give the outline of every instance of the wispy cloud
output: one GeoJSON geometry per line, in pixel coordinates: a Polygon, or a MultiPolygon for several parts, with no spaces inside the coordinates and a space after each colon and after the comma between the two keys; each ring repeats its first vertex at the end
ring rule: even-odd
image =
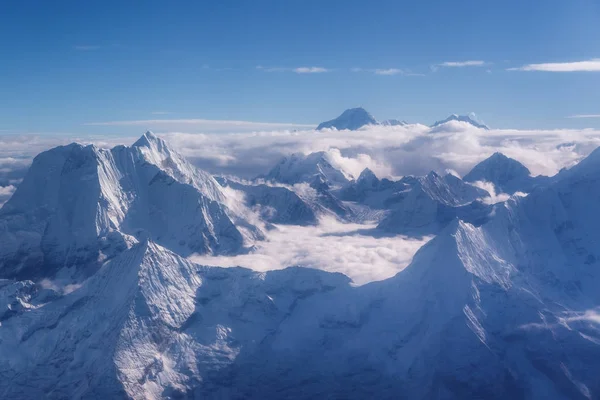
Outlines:
{"type": "Polygon", "coordinates": [[[486,65],[486,62],[481,60],[469,60],[465,61],[451,61],[440,63],[435,66],[442,67],[458,68],[463,67],[481,67],[486,65]]]}
{"type": "Polygon", "coordinates": [[[509,71],[532,71],[555,72],[600,72],[600,59],[592,59],[586,61],[564,62],[554,63],[550,63],[528,64],[520,67],[512,68],[508,68],[509,71]]]}
{"type": "Polygon", "coordinates": [[[392,76],[396,75],[409,76],[425,76],[419,73],[414,73],[409,70],[397,68],[384,68],[368,69],[357,67],[355,67],[350,69],[351,72],[357,73],[364,72],[382,76],[392,76]]]}
{"type": "Polygon", "coordinates": [[[320,73],[329,72],[330,70],[325,68],[319,67],[301,67],[293,69],[293,72],[301,74],[312,73],[320,73]]]}
{"type": "Polygon", "coordinates": [[[97,50],[101,47],[97,45],[75,45],[74,48],[75,50],[82,51],[90,51],[97,50]]]}
{"type": "Polygon", "coordinates": [[[291,69],[288,69],[280,67],[265,67],[261,65],[259,65],[255,67],[257,68],[255,69],[260,70],[266,72],[283,72],[291,69]]]}
{"type": "Polygon", "coordinates": [[[575,119],[584,118],[600,118],[600,114],[576,114],[578,115],[573,115],[566,117],[569,118],[575,119]]]}
{"type": "Polygon", "coordinates": [[[314,128],[314,124],[309,125],[305,124],[266,122],[243,121],[233,120],[186,119],[148,119],[146,120],[130,120],[97,122],[93,122],[82,124],[86,126],[138,126],[144,129],[157,129],[171,131],[183,131],[190,130],[206,132],[234,132],[251,131],[285,129],[293,129],[314,128]]]}
{"type": "Polygon", "coordinates": [[[377,75],[396,75],[400,74],[404,75],[405,73],[403,70],[395,68],[390,68],[386,69],[375,69],[374,72],[377,75]]]}
{"type": "Polygon", "coordinates": [[[321,73],[330,72],[331,70],[326,68],[320,67],[298,67],[294,68],[276,67],[265,67],[260,65],[255,68],[265,72],[293,72],[298,74],[302,74],[321,73]]]}

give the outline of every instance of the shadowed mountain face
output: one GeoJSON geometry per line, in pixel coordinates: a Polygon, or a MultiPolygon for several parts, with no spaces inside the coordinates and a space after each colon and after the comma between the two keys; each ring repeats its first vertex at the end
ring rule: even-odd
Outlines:
{"type": "Polygon", "coordinates": [[[222,185],[192,167],[149,133],[132,146],[108,150],[72,145],[40,154],[22,185],[0,213],[0,278],[31,275],[27,280],[0,279],[0,392],[10,399],[51,398],[252,398],[532,398],[598,398],[600,363],[600,269],[600,214],[596,211],[600,198],[600,150],[531,194],[486,207],[485,219],[470,220],[477,213],[463,211],[488,193],[450,175],[431,174],[394,181],[379,179],[369,169],[341,189],[332,190],[319,174],[305,187],[337,201],[343,192],[365,203],[379,194],[402,195],[389,214],[389,226],[411,229],[435,228],[437,236],[419,250],[409,266],[392,278],[357,287],[344,275],[297,267],[261,273],[242,268],[220,268],[195,265],[185,258],[192,242],[214,251],[225,242],[237,250],[238,238],[252,226],[232,209],[229,189],[247,193],[244,201],[283,210],[281,199],[296,205],[285,218],[310,216],[303,200],[288,187],[272,190],[260,185],[222,185]],[[36,268],[50,268],[52,259],[63,263],[53,273],[70,274],[90,259],[92,253],[95,263],[84,279],[60,292],[42,283],[36,268]],[[186,226],[198,227],[199,232],[186,230],[186,226]]]}

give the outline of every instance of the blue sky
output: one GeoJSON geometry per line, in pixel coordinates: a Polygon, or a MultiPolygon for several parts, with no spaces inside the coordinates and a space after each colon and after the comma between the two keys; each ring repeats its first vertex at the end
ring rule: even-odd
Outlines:
{"type": "Polygon", "coordinates": [[[335,117],[348,107],[363,106],[379,119],[397,118],[429,124],[452,113],[476,112],[490,126],[504,128],[600,128],[600,117],[566,118],[573,115],[600,115],[600,4],[597,0],[549,1],[390,1],[284,0],[167,2],[163,1],[132,2],[128,1],[22,1],[0,2],[0,132],[45,132],[77,134],[130,133],[148,128],[170,130],[169,124],[152,120],[188,120],[180,130],[205,129],[201,122],[194,126],[189,120],[227,120],[279,123],[314,124],[335,117]]]}

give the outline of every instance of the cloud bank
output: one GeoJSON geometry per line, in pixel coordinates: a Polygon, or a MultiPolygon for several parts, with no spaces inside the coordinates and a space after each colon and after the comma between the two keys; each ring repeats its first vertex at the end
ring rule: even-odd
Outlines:
{"type": "Polygon", "coordinates": [[[378,238],[357,233],[360,229],[371,229],[376,225],[344,224],[330,218],[324,218],[317,227],[280,226],[268,232],[267,241],[257,243],[257,250],[250,254],[229,257],[219,256],[192,256],[191,260],[199,264],[228,267],[245,266],[260,271],[274,270],[296,265],[324,270],[331,272],[339,272],[348,276],[358,285],[391,277],[406,267],[417,250],[431,238],[413,239],[401,236],[378,238]]]}
{"type": "MultiPolygon", "coordinates": [[[[465,123],[450,123],[443,129],[432,130],[424,125],[395,126],[391,127],[376,126],[357,131],[315,130],[298,130],[288,127],[278,130],[257,126],[255,131],[230,133],[190,133],[195,129],[193,123],[183,123],[183,130],[169,131],[171,126],[167,124],[146,125],[147,121],[124,121],[127,125],[140,126],[140,135],[149,127],[196,165],[214,174],[233,175],[248,179],[264,174],[284,156],[297,152],[306,154],[317,151],[327,151],[335,162],[353,177],[368,166],[380,177],[396,177],[406,175],[421,175],[433,170],[440,172],[450,169],[463,176],[478,162],[498,151],[525,164],[534,174],[553,175],[562,168],[571,166],[600,145],[600,131],[594,130],[479,130],[465,123]]],[[[93,143],[101,147],[133,143],[137,137],[101,136],[69,137],[62,135],[2,135],[0,139],[0,187],[15,184],[8,181],[22,178],[28,165],[36,154],[54,146],[72,142],[93,143]]]]}

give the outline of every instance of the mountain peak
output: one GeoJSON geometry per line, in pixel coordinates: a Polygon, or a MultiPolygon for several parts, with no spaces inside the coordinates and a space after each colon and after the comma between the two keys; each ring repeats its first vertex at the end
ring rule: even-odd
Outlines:
{"type": "Polygon", "coordinates": [[[531,178],[529,169],[518,161],[508,157],[501,153],[497,152],[486,159],[477,164],[463,179],[467,182],[485,181],[493,184],[500,192],[513,193],[518,190],[524,190],[521,188],[529,187],[531,178]]]}
{"type": "Polygon", "coordinates": [[[383,126],[405,126],[409,124],[407,122],[403,120],[393,119],[388,119],[381,122],[382,127],[383,126]]]}
{"type": "Polygon", "coordinates": [[[311,183],[317,175],[323,178],[323,181],[330,185],[341,185],[346,184],[349,180],[345,173],[337,165],[332,165],[329,153],[321,151],[305,155],[301,153],[296,153],[284,158],[274,167],[270,171],[265,177],[265,179],[288,184],[304,183],[311,183]]]}
{"type": "Polygon", "coordinates": [[[321,123],[317,128],[317,130],[328,128],[334,128],[338,130],[356,130],[366,125],[376,125],[377,122],[373,116],[362,107],[358,107],[345,110],[341,115],[334,119],[321,123]]]}
{"type": "Polygon", "coordinates": [[[162,149],[167,147],[166,143],[152,132],[153,131],[147,130],[131,147],[149,147],[158,148],[162,149]]]}
{"type": "Polygon", "coordinates": [[[481,121],[478,118],[474,113],[470,113],[467,115],[462,115],[452,114],[447,118],[443,120],[437,121],[430,127],[434,128],[452,121],[465,122],[475,127],[480,129],[489,130],[489,127],[481,121]]]}
{"type": "Polygon", "coordinates": [[[358,181],[369,180],[378,179],[374,172],[370,169],[369,168],[365,168],[361,173],[359,176],[358,181]]]}

